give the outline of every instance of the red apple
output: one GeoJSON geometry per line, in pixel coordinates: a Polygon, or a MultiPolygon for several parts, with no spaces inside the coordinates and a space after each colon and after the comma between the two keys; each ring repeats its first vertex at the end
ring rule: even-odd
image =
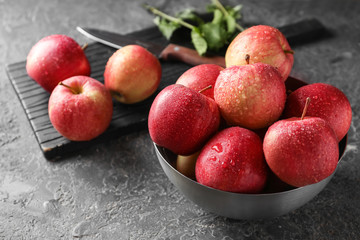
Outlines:
{"type": "Polygon", "coordinates": [[[109,59],[106,65],[104,76],[105,85],[110,91],[113,97],[118,101],[122,103],[131,104],[142,101],[152,95],[158,88],[161,78],[161,66],[159,61],[156,57],[143,47],[136,45],[128,45],[116,51],[109,59]]]}
{"type": "Polygon", "coordinates": [[[112,118],[113,108],[113,104],[111,96],[109,92],[102,83],[92,78],[85,76],[75,76],[60,82],[54,89],[50,96],[48,105],[48,109],[50,120],[55,129],[63,136],[73,141],[88,141],[98,136],[106,130],[109,125],[112,118]]]}
{"type": "Polygon", "coordinates": [[[207,142],[201,151],[196,163],[195,172],[197,181],[202,184],[211,187],[225,191],[244,193],[258,193],[265,187],[268,171],[264,158],[261,139],[253,132],[244,128],[238,127],[230,127],[219,132],[207,142]]]}
{"type": "Polygon", "coordinates": [[[278,121],[269,127],[264,139],[263,146],[266,161],[271,170],[284,182],[293,186],[298,187],[316,183],[330,176],[336,169],[339,157],[339,148],[336,134],[324,119],[316,117],[303,117],[304,113],[301,118],[295,117],[278,121]]]}
{"type": "Polygon", "coordinates": [[[89,76],[91,71],[89,62],[80,45],[73,39],[65,35],[51,35],[42,39],[32,47],[27,57],[26,68],[28,75],[47,91],[51,93],[59,82],[73,76],[80,75],[84,75],[89,76]]]}
{"type": "Polygon", "coordinates": [[[237,35],[231,43],[228,48],[225,55],[226,67],[229,67],[233,65],[246,65],[245,55],[250,55],[250,64],[253,63],[261,62],[269,64],[278,69],[284,82],[290,74],[294,61],[293,52],[290,47],[286,38],[279,30],[273,27],[264,25],[258,25],[249,28],[237,35]]]}
{"type": "Polygon", "coordinates": [[[214,94],[214,98],[220,109],[222,115],[229,125],[236,125],[252,129],[260,129],[268,126],[277,120],[281,114],[284,108],[286,99],[286,90],[285,85],[278,71],[273,67],[267,64],[261,63],[255,63],[242,66],[234,66],[227,68],[220,73],[215,84],[214,94]]]}
{"type": "Polygon", "coordinates": [[[151,139],[158,145],[166,148],[179,155],[189,155],[194,153],[199,150],[203,145],[218,129],[220,121],[220,114],[217,105],[215,101],[196,91],[179,84],[173,84],[163,89],[156,97],[151,106],[148,119],[148,126],[151,139]]]}
{"type": "Polygon", "coordinates": [[[201,92],[203,94],[213,99],[214,99],[214,88],[216,80],[221,70],[223,70],[223,67],[213,64],[203,64],[191,68],[183,73],[178,79],[176,83],[181,84],[195,90],[196,91],[200,91],[205,88],[209,86],[213,86],[210,88],[201,92]]]}
{"type": "Polygon", "coordinates": [[[331,85],[323,83],[314,83],[302,87],[296,90],[289,95],[285,106],[284,115],[285,118],[294,117],[299,117],[301,114],[307,97],[310,97],[311,101],[307,111],[307,116],[320,117],[327,121],[329,125],[333,128],[339,141],[346,135],[350,127],[352,119],[352,111],[350,103],[344,93],[337,88],[331,85]]]}

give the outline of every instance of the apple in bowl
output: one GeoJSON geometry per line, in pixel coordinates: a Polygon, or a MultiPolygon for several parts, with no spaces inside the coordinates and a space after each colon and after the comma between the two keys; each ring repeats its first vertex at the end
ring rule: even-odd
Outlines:
{"type": "Polygon", "coordinates": [[[167,148],[179,155],[190,155],[200,150],[204,143],[218,130],[220,123],[220,113],[217,105],[214,100],[194,90],[179,84],[172,84],[165,88],[157,95],[150,108],[148,119],[148,128],[151,139],[159,145],[167,148]]]}
{"type": "Polygon", "coordinates": [[[277,29],[273,27],[265,25],[258,25],[249,28],[237,35],[230,44],[226,52],[225,56],[226,68],[235,65],[244,65],[248,64],[245,55],[250,55],[250,64],[260,62],[268,64],[278,69],[283,80],[286,81],[292,69],[294,61],[294,53],[289,44],[285,36],[277,29]]]}
{"type": "Polygon", "coordinates": [[[214,87],[217,79],[220,73],[224,68],[218,65],[214,64],[202,64],[193,67],[186,71],[177,79],[176,84],[181,84],[194,90],[197,91],[201,91],[202,94],[211,98],[214,99],[214,87]],[[210,88],[206,89],[208,86],[213,86],[210,88]],[[202,91],[203,89],[207,90],[202,91]]]}
{"type": "Polygon", "coordinates": [[[250,193],[259,193],[264,189],[268,174],[267,166],[264,158],[262,142],[259,136],[255,133],[247,129],[239,127],[230,127],[219,132],[206,143],[197,159],[195,168],[196,180],[201,184],[218,189],[231,192],[250,193]]]}
{"type": "Polygon", "coordinates": [[[280,120],[270,126],[265,136],[263,148],[266,160],[271,170],[283,181],[295,187],[300,187],[316,183],[330,176],[335,170],[337,166],[339,157],[339,149],[337,137],[333,129],[324,119],[317,117],[306,117],[306,112],[309,106],[310,98],[308,97],[301,117],[296,117],[280,120]]]}
{"type": "Polygon", "coordinates": [[[327,121],[327,122],[334,130],[339,142],[348,133],[352,120],[352,112],[351,105],[345,94],[339,89],[331,85],[323,83],[314,83],[302,87],[296,90],[289,95],[285,106],[284,115],[285,118],[296,117],[300,117],[306,102],[306,98],[310,98],[311,100],[307,109],[307,116],[319,117],[327,121]]]}
{"type": "Polygon", "coordinates": [[[219,74],[214,89],[214,98],[220,110],[223,117],[229,125],[235,125],[251,129],[260,129],[268,126],[277,120],[280,116],[285,106],[286,96],[286,88],[283,80],[277,69],[268,64],[259,63],[228,67],[219,74]]]}
{"type": "MultiPolygon", "coordinates": [[[[154,142],[155,153],[162,168],[169,179],[186,197],[205,210],[219,215],[235,219],[256,219],[271,218],[286,214],[302,206],[311,200],[325,188],[334,175],[336,169],[328,176],[318,182],[300,187],[295,187],[285,183],[279,179],[272,171],[269,171],[267,182],[263,191],[256,193],[243,193],[226,191],[214,188],[200,183],[194,179],[187,177],[185,173],[182,173],[182,169],[177,169],[177,154],[166,148],[159,145],[154,142]]],[[[286,82],[286,90],[293,91],[307,84],[304,82],[290,77],[286,82]]],[[[337,161],[338,166],[345,151],[347,143],[347,135],[338,143],[339,149],[339,153],[337,161]]],[[[193,161],[186,163],[182,162],[182,164],[187,164],[193,166],[193,161]]],[[[214,151],[221,149],[214,145],[214,151]]],[[[228,165],[232,165],[229,160],[228,165]]]]}

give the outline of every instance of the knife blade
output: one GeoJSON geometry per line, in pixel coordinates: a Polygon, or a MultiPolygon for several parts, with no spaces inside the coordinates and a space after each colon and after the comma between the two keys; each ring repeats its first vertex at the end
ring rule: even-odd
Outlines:
{"type": "MultiPolygon", "coordinates": [[[[221,65],[219,66],[225,67],[225,59],[221,56],[201,56],[193,49],[182,46],[172,43],[170,43],[164,46],[155,43],[134,38],[116,33],[103,30],[78,26],[76,29],[85,36],[93,40],[117,49],[127,45],[134,44],[142,46],[159,58],[166,61],[169,60],[175,60],[184,62],[193,66],[201,64],[211,63],[221,65]]],[[[285,36],[288,40],[290,44],[299,42],[300,41],[314,40],[323,35],[325,28],[317,19],[311,18],[313,19],[305,19],[301,21],[289,24],[278,28],[285,36]]]]}
{"type": "Polygon", "coordinates": [[[145,48],[153,54],[158,58],[166,61],[171,60],[180,61],[188,64],[193,66],[201,64],[211,63],[219,65],[225,67],[225,62],[224,57],[220,56],[200,56],[196,50],[175,44],[171,43],[167,45],[163,46],[155,43],[137,39],[131,37],[108,31],[90,28],[80,27],[75,28],[81,33],[87,37],[93,40],[118,49],[122,47],[127,45],[134,44],[139,45],[145,48]]]}

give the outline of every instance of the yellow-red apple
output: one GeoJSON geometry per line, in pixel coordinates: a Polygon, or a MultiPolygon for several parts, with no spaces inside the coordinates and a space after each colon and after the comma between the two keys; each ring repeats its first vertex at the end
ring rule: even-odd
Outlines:
{"type": "Polygon", "coordinates": [[[159,61],[156,57],[143,47],[136,45],[128,45],[116,51],[109,59],[105,67],[104,78],[105,85],[110,91],[113,97],[119,102],[127,104],[131,104],[142,101],[151,96],[158,88],[161,78],[161,66],[159,61]]]}
{"type": "Polygon", "coordinates": [[[236,36],[227,49],[225,56],[226,68],[235,65],[244,65],[248,64],[245,57],[246,55],[250,55],[250,64],[260,62],[268,64],[278,69],[284,82],[290,74],[294,61],[293,52],[285,36],[277,29],[273,27],[264,25],[257,25],[247,29],[236,36]]]}
{"type": "Polygon", "coordinates": [[[214,98],[220,109],[222,116],[229,125],[236,125],[251,129],[258,129],[266,127],[278,120],[284,108],[286,99],[286,90],[285,85],[277,69],[267,64],[261,63],[257,63],[240,66],[234,66],[227,68],[220,73],[216,81],[214,92],[214,98]]]}

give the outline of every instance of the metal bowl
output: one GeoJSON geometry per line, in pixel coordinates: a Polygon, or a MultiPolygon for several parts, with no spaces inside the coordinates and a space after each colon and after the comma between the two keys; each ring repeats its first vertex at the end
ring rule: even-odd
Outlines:
{"type": "MultiPolygon", "coordinates": [[[[320,182],[302,187],[287,189],[282,191],[257,194],[245,194],[228,192],[205,186],[187,177],[178,171],[174,166],[176,162],[176,155],[164,148],[159,146],[154,143],[156,154],[161,165],[165,173],[172,183],[189,199],[204,209],[218,215],[234,219],[252,219],[271,218],[286,214],[302,206],[308,202],[321,192],[335,174],[336,170],[328,177],[320,182]]],[[[288,91],[292,91],[303,85],[307,84],[303,82],[295,79],[291,79],[287,84],[288,91]]],[[[345,151],[347,143],[347,134],[339,144],[339,163],[345,151]]]]}

